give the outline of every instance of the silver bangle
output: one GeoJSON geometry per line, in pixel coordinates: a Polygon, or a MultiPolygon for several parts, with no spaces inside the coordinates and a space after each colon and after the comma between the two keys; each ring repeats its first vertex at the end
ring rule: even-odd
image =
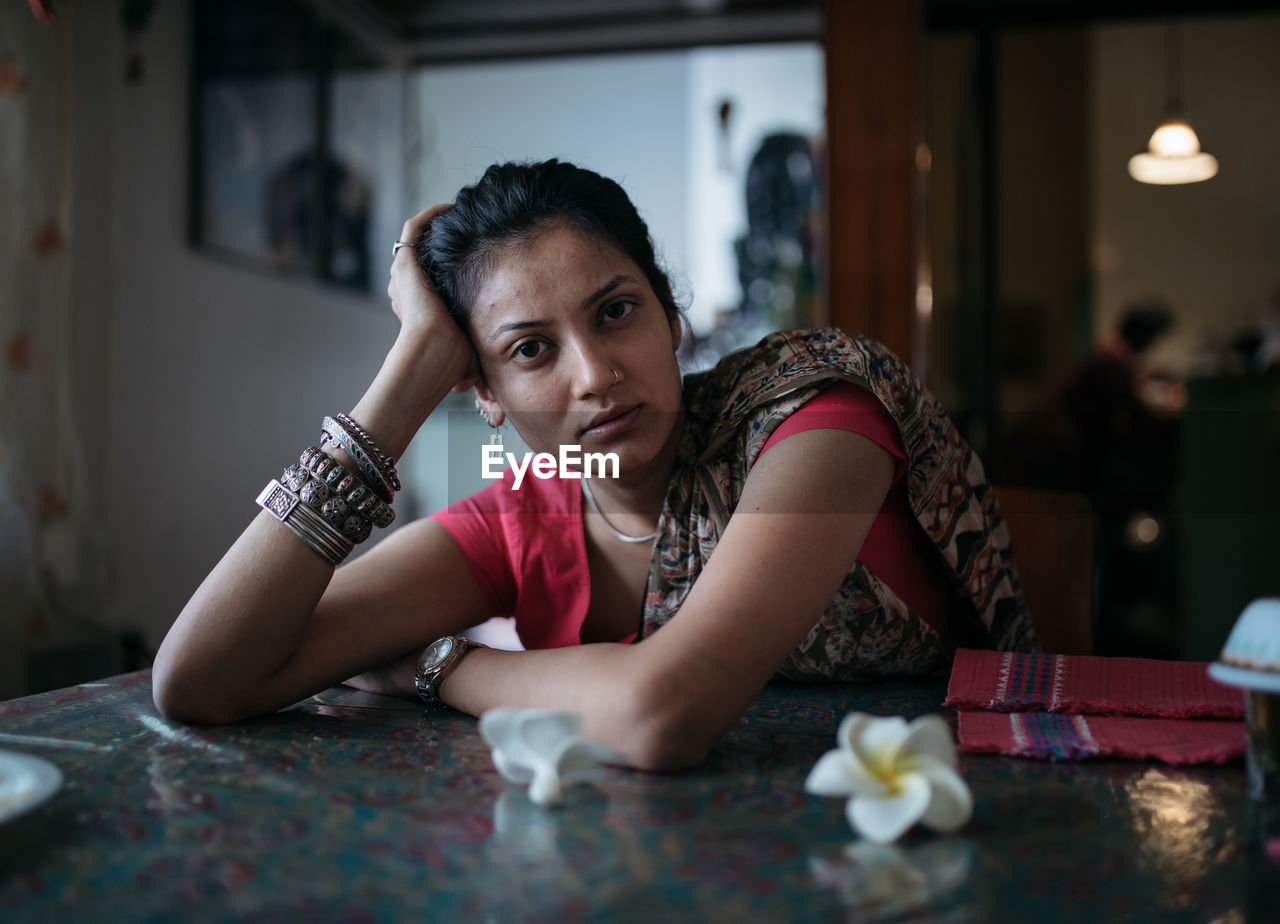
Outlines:
{"type": "MultiPolygon", "coordinates": [[[[322,532],[314,523],[308,522],[304,516],[298,516],[286,521],[285,525],[290,528],[319,554],[336,567],[345,559],[347,553],[341,550],[346,547],[338,544],[339,537],[335,537],[332,533],[322,532]]],[[[306,510],[306,506],[300,506],[298,510],[306,510]]]]}
{"type": "Polygon", "coordinates": [[[372,436],[347,414],[339,412],[336,416],[338,422],[361,441],[371,458],[384,475],[393,492],[399,492],[402,488],[395,466],[395,459],[386,455],[377,445],[372,436]]]}
{"type": "MultiPolygon", "coordinates": [[[[385,502],[390,503],[401,486],[393,465],[390,460],[374,447],[372,448],[355,436],[340,422],[331,417],[324,417],[322,424],[322,439],[347,453],[355,462],[364,479],[385,502]]],[[[338,416],[349,421],[343,414],[338,416]]]]}
{"type": "Polygon", "coordinates": [[[273,478],[256,499],[258,505],[273,515],[327,561],[336,567],[351,553],[354,543],[321,518],[318,513],[302,501],[300,497],[273,478]]]}

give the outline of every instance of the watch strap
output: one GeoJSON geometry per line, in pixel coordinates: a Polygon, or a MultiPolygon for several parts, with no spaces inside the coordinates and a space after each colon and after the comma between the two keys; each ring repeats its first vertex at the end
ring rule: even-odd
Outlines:
{"type": "MultiPolygon", "coordinates": [[[[460,636],[446,636],[452,643],[450,651],[439,664],[424,670],[419,666],[415,673],[415,687],[420,698],[428,704],[440,708],[448,708],[448,704],[439,697],[439,687],[466,655],[477,648],[488,648],[485,644],[460,636]]],[[[432,647],[443,639],[440,639],[425,648],[422,656],[432,647]]]]}

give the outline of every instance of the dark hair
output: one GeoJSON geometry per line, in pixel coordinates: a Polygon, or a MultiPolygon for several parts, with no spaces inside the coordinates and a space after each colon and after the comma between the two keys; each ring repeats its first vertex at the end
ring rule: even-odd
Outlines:
{"type": "Polygon", "coordinates": [[[1135,353],[1143,353],[1173,326],[1174,316],[1169,307],[1162,301],[1151,299],[1128,304],[1118,325],[1119,334],[1130,346],[1135,353]]]}
{"type": "Polygon", "coordinates": [[[417,249],[419,261],[454,319],[466,330],[469,309],[481,282],[504,250],[530,243],[539,234],[561,222],[615,247],[638,265],[670,318],[680,315],[667,274],[659,267],[649,229],[619,183],[591,171],[553,159],[539,163],[507,163],[490,166],[478,182],[459,191],[453,207],[433,219],[428,233],[417,249]]]}

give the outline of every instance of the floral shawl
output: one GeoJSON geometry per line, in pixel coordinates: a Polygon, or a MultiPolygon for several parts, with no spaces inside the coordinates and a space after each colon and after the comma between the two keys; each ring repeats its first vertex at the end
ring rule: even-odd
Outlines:
{"type": "MultiPolygon", "coordinates": [[[[831,381],[844,380],[871,390],[897,422],[907,457],[907,489],[911,511],[937,548],[961,598],[974,625],[957,628],[997,650],[1033,650],[1038,646],[1027,616],[1005,526],[982,465],[939,404],[899,359],[873,340],[834,329],[774,332],[754,346],[726,356],[714,369],[684,378],[686,425],[661,519],[646,591],[641,636],[649,636],[674,616],[712,553],[740,497],[747,476],[769,435],[794,411],[831,381]]],[[[851,570],[816,624],[780,668],[780,674],[791,679],[814,680],[945,671],[951,660],[937,633],[860,562],[851,570]]]]}

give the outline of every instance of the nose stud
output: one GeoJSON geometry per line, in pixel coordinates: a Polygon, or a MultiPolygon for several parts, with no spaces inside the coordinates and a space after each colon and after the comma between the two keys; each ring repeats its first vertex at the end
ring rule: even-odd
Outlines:
{"type": "Polygon", "coordinates": [[[614,378],[614,384],[616,385],[620,381],[620,377],[618,372],[615,368],[610,370],[613,372],[614,378]]]}

